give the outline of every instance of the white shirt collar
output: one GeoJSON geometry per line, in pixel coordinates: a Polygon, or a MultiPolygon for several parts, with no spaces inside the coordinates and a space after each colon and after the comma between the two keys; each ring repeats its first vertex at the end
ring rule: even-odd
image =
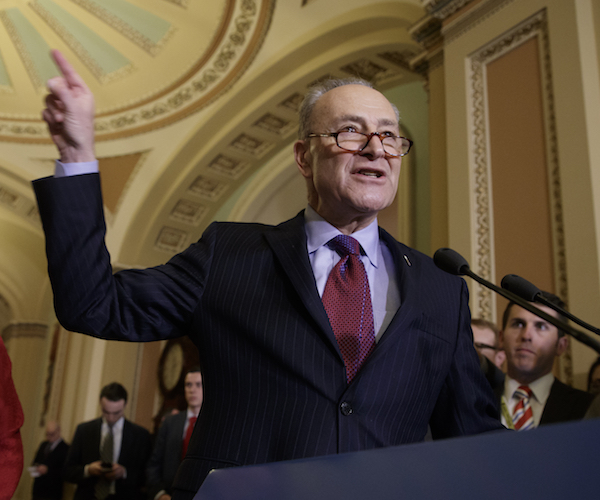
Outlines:
{"type": "MultiPolygon", "coordinates": [[[[339,230],[324,219],[309,205],[308,205],[305,211],[305,229],[307,237],[307,247],[309,254],[314,252],[336,236],[342,234],[339,230]]],[[[378,268],[379,244],[379,230],[376,218],[369,226],[353,233],[350,235],[358,241],[370,262],[374,267],[378,268]]]]}
{"type": "MultiPolygon", "coordinates": [[[[550,391],[555,379],[554,375],[550,372],[534,381],[528,385],[537,401],[543,406],[549,397],[550,391]]],[[[507,375],[504,387],[504,396],[508,402],[509,401],[519,386],[524,385],[513,379],[507,375]]]]}
{"type": "Polygon", "coordinates": [[[198,417],[198,413],[194,413],[190,407],[188,405],[187,410],[186,419],[188,420],[192,417],[198,417]]]}
{"type": "MultiPolygon", "coordinates": [[[[124,422],[124,416],[123,416],[119,418],[119,420],[112,426],[113,434],[116,430],[117,431],[121,432],[123,430],[124,422]]],[[[103,416],[102,419],[102,425],[107,431],[108,429],[108,424],[105,418],[103,416]]]]}

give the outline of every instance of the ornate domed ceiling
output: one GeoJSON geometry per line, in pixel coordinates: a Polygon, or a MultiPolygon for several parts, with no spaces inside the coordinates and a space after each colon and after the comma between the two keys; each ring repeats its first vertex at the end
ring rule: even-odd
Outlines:
{"type": "MultiPolygon", "coordinates": [[[[41,117],[46,80],[58,73],[50,57],[50,49],[59,49],[86,81],[96,97],[96,152],[99,162],[107,223],[107,245],[117,268],[157,265],[196,240],[212,220],[279,221],[305,206],[305,187],[295,168],[292,151],[297,125],[297,110],[308,85],[328,76],[362,76],[384,90],[422,81],[409,64],[420,49],[407,31],[424,14],[419,0],[117,0],[0,0],[0,242],[0,327],[3,318],[45,318],[50,297],[41,227],[30,180],[53,174],[56,153],[41,117]]],[[[400,106],[402,111],[417,104],[409,99],[400,106]]]]}
{"type": "Polygon", "coordinates": [[[231,84],[251,61],[263,38],[271,16],[272,2],[223,0],[210,1],[171,0],[0,0],[0,139],[32,142],[48,140],[46,130],[40,119],[40,97],[44,92],[45,81],[58,73],[49,56],[50,48],[60,48],[73,63],[96,96],[97,110],[96,130],[98,140],[130,135],[168,124],[204,106],[231,84]]]}

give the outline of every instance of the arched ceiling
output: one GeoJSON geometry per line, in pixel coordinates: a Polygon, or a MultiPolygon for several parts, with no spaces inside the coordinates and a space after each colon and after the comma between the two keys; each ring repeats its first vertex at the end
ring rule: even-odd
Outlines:
{"type": "MultiPolygon", "coordinates": [[[[40,248],[44,246],[30,180],[52,174],[55,153],[39,115],[43,107],[43,81],[57,73],[48,56],[50,47],[60,49],[89,84],[97,99],[97,153],[100,163],[109,232],[106,239],[116,264],[123,266],[145,266],[161,263],[196,239],[215,216],[248,220],[244,206],[254,215],[260,206],[272,211],[277,203],[263,203],[260,197],[293,191],[288,182],[298,182],[289,172],[298,105],[308,84],[328,75],[366,77],[383,89],[420,79],[409,67],[409,62],[420,50],[407,31],[424,14],[419,1],[327,0],[221,0],[0,0],[0,210],[20,219],[40,248]]],[[[8,224],[0,227],[0,242],[12,237],[8,224]]]]}

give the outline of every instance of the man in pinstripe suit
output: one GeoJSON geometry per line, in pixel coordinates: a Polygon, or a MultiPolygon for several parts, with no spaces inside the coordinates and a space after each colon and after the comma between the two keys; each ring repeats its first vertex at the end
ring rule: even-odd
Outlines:
{"type": "Polygon", "coordinates": [[[429,427],[434,438],[467,435],[501,428],[493,396],[481,373],[472,342],[467,286],[463,280],[439,271],[430,258],[401,244],[377,226],[377,213],[392,202],[396,191],[402,156],[411,146],[399,133],[397,110],[380,93],[361,82],[331,82],[309,93],[301,110],[299,139],[294,146],[295,159],[308,187],[308,208],[293,219],[274,227],[255,224],[213,223],[205,232],[202,239],[161,267],[113,273],[103,241],[104,231],[101,197],[93,144],[93,98],[84,82],[58,53],[53,54],[64,76],[51,80],[44,117],[61,155],[55,176],[34,183],[47,240],[49,267],[58,318],[67,329],[111,339],[146,341],[189,335],[199,349],[205,396],[197,427],[175,481],[175,499],[191,498],[211,469],[338,453],[422,441],[429,427]],[[362,246],[361,256],[370,284],[376,340],[376,346],[351,382],[347,382],[345,365],[321,299],[327,277],[339,257],[326,243],[338,234],[352,235],[362,246]]]}

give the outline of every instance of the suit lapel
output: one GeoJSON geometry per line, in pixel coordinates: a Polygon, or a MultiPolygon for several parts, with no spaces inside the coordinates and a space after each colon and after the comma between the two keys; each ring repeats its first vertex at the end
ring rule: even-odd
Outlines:
{"type": "Polygon", "coordinates": [[[100,450],[102,427],[102,418],[99,418],[94,421],[93,426],[93,431],[91,435],[89,440],[86,440],[86,446],[89,446],[88,450],[89,456],[94,457],[98,457],[95,459],[100,459],[100,450]]]}
{"type": "Polygon", "coordinates": [[[133,435],[131,427],[131,423],[125,419],[124,422],[121,440],[121,447],[120,449],[118,463],[123,464],[128,464],[127,455],[130,450],[133,450],[133,435]]]}
{"type": "Polygon", "coordinates": [[[393,333],[401,331],[412,321],[417,310],[416,283],[418,270],[412,264],[409,249],[400,244],[384,230],[380,228],[380,239],[384,242],[391,252],[394,263],[397,283],[400,293],[400,306],[398,310],[377,344],[377,348],[381,350],[388,343],[397,341],[400,336],[393,333]]]}
{"type": "Polygon", "coordinates": [[[294,218],[277,226],[270,232],[266,234],[266,238],[276,257],[281,264],[283,271],[291,282],[308,312],[317,324],[327,341],[334,348],[341,358],[341,354],[317,289],[307,251],[306,235],[304,227],[304,217],[303,211],[294,218]]]}

